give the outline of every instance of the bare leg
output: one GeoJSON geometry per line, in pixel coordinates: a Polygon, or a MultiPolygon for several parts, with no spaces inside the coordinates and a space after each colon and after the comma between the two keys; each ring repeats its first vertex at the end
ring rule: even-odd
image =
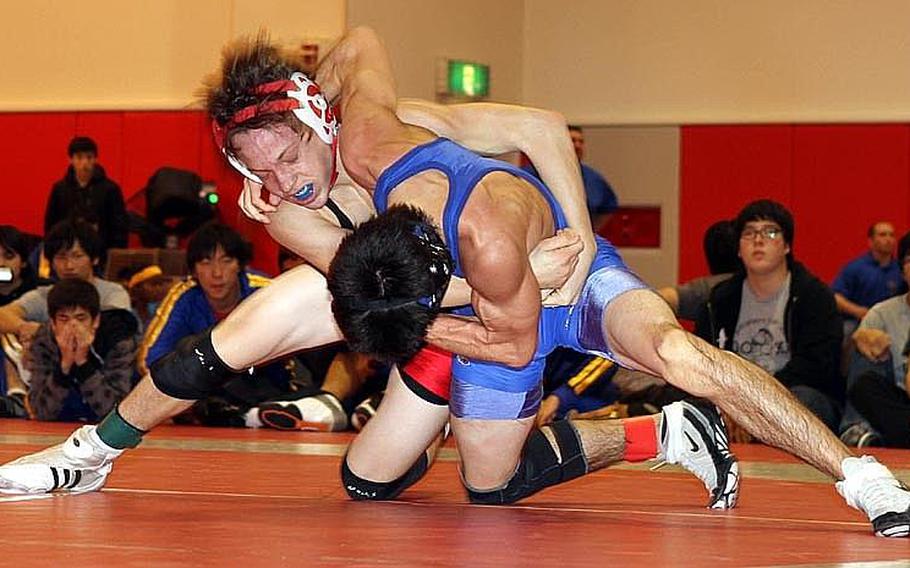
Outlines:
{"type": "MultiPolygon", "coordinates": [[[[301,266],[280,276],[271,284],[247,299],[213,330],[212,342],[221,359],[232,369],[243,369],[292,352],[337,341],[341,338],[331,313],[331,300],[323,277],[311,267],[301,266]]],[[[119,412],[127,422],[146,432],[158,424],[190,407],[195,401],[172,398],[156,388],[150,376],[146,375],[127,397],[119,405],[119,412]]]]}
{"type": "Polygon", "coordinates": [[[448,407],[430,404],[416,395],[404,385],[397,370],[393,368],[385,395],[374,417],[369,420],[362,431],[353,441],[348,451],[347,458],[348,467],[358,476],[376,482],[389,482],[397,479],[406,473],[417,460],[432,444],[440,441],[440,433],[448,418],[448,407]]]}
{"type": "Polygon", "coordinates": [[[452,416],[451,423],[462,464],[462,474],[464,481],[469,488],[480,491],[492,490],[503,486],[511,479],[517,468],[525,442],[534,423],[534,417],[517,420],[488,420],[462,419],[452,416]]]}
{"type": "Polygon", "coordinates": [[[787,451],[837,479],[844,479],[840,463],[852,454],[824,424],[802,405],[773,377],[757,366],[732,353],[723,351],[688,333],[680,327],[666,303],[650,290],[634,290],[621,295],[611,302],[606,312],[604,326],[607,340],[622,365],[665,377],[668,382],[694,395],[711,400],[753,435],[764,442],[787,451]]]}

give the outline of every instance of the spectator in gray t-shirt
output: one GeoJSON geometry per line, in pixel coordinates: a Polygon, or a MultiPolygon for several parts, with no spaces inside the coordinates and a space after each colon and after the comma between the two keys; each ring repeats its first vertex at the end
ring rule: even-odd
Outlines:
{"type": "Polygon", "coordinates": [[[709,266],[710,275],[697,278],[677,286],[662,288],[658,292],[667,302],[679,319],[697,321],[705,308],[712,288],[717,284],[726,280],[741,267],[738,251],[738,239],[731,221],[723,220],[711,225],[704,234],[703,243],[704,252],[709,266]]]}
{"type": "MultiPolygon", "coordinates": [[[[46,237],[44,248],[45,255],[50,259],[55,273],[59,279],[78,278],[92,283],[99,293],[102,310],[117,308],[130,310],[131,306],[129,295],[121,285],[94,276],[94,268],[99,262],[101,246],[97,232],[91,225],[81,221],[64,221],[54,227],[46,237]]],[[[48,322],[47,297],[50,287],[45,285],[29,292],[13,302],[0,308],[0,333],[15,333],[22,344],[27,344],[37,331],[41,323],[48,322]]]]}

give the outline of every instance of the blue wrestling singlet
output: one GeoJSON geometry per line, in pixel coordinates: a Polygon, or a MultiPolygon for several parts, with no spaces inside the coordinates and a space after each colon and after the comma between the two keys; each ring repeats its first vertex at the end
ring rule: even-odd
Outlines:
{"type": "MultiPolygon", "coordinates": [[[[623,292],[648,287],[629,270],[613,246],[603,238],[596,237],[597,251],[582,292],[574,305],[542,308],[539,322],[538,343],[534,358],[527,366],[520,368],[455,356],[452,373],[453,381],[450,406],[454,415],[465,418],[518,418],[533,415],[539,405],[541,381],[547,355],[559,345],[610,358],[611,352],[605,340],[602,328],[603,313],[610,301],[623,292]],[[496,398],[508,398],[510,403],[490,403],[496,398]],[[519,409],[516,413],[505,408],[519,409]]],[[[506,162],[479,156],[447,139],[440,138],[414,148],[382,172],[377,182],[373,197],[377,211],[384,212],[388,207],[389,193],[403,181],[428,170],[439,170],[449,179],[449,191],[443,214],[444,237],[454,260],[455,274],[464,277],[459,256],[458,221],[473,189],[481,179],[493,172],[507,172],[530,183],[543,195],[552,210],[556,229],[568,227],[564,214],[549,189],[540,181],[528,173],[506,162]]],[[[473,313],[469,307],[453,311],[463,315],[473,313]]]]}

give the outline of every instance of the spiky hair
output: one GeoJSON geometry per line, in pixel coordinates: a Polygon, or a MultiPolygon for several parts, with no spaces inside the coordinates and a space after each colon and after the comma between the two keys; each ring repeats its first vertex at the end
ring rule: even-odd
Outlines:
{"type": "MultiPolygon", "coordinates": [[[[292,73],[305,69],[302,58],[274,44],[266,31],[261,30],[255,35],[241,37],[228,43],[223,49],[220,69],[205,78],[200,94],[209,116],[221,126],[227,124],[238,110],[253,105],[262,105],[280,94],[256,94],[252,92],[256,86],[277,80],[288,79],[292,73]]],[[[286,121],[290,114],[286,112],[256,116],[242,125],[242,129],[259,128],[268,124],[285,121],[294,126],[300,121],[286,121]]]]}

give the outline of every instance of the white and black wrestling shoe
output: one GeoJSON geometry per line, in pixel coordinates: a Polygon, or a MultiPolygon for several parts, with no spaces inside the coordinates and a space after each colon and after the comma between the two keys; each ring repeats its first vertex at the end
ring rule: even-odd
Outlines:
{"type": "Polygon", "coordinates": [[[680,401],[664,406],[662,413],[658,458],[668,463],[680,465],[695,475],[704,483],[710,494],[709,509],[728,509],[735,506],[739,489],[739,469],[736,457],[730,452],[727,434],[722,418],[714,406],[709,403],[680,401]]]}
{"type": "Polygon", "coordinates": [[[260,421],[264,426],[281,430],[299,430],[333,432],[345,430],[348,425],[348,418],[341,402],[331,393],[323,392],[318,394],[285,401],[274,400],[266,403],[260,404],[258,408],[258,416],[260,421]]]}
{"type": "Polygon", "coordinates": [[[27,495],[59,492],[75,494],[96,491],[103,486],[112,469],[112,462],[123,451],[110,448],[99,439],[95,432],[95,426],[82,426],[70,435],[64,443],[56,445],[39,452],[22,457],[0,466],[0,494],[27,495]]]}
{"type": "Polygon", "coordinates": [[[870,456],[864,456],[860,458],[852,457],[844,459],[842,467],[845,479],[836,483],[836,488],[850,506],[865,512],[872,523],[875,536],[888,537],[910,537],[910,490],[885,467],[870,456]]]}

